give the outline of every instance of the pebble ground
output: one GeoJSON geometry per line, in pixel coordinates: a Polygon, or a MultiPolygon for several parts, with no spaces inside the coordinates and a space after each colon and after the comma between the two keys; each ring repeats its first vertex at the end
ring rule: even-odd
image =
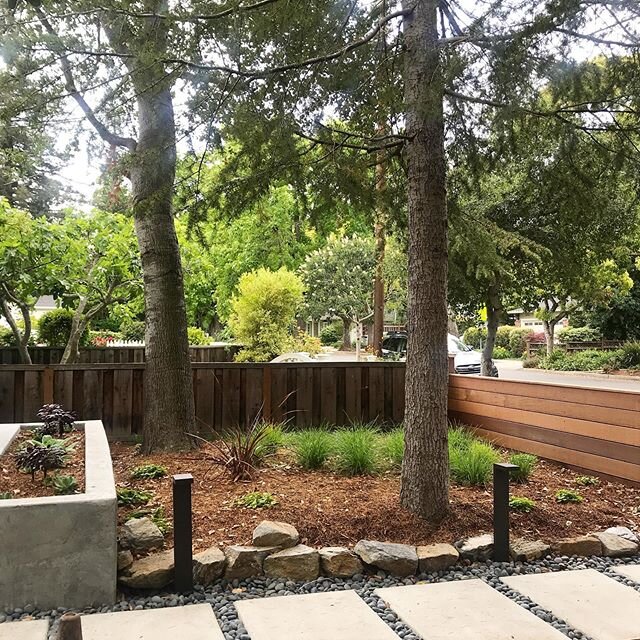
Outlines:
{"type": "MultiPolygon", "coordinates": [[[[638,564],[638,558],[614,559],[597,557],[580,558],[550,557],[532,563],[497,563],[491,562],[458,564],[450,570],[401,578],[393,577],[382,572],[364,575],[357,575],[350,579],[321,578],[305,583],[271,579],[262,577],[245,580],[219,581],[207,587],[197,586],[191,594],[178,594],[165,591],[138,595],[123,596],[116,605],[97,608],[88,608],[79,612],[85,614],[172,607],[205,602],[211,605],[227,640],[250,640],[237,615],[234,604],[238,600],[255,598],[336,591],[353,589],[397,635],[405,640],[420,640],[374,593],[376,588],[425,583],[432,583],[479,578],[556,628],[568,637],[577,640],[592,640],[532,601],[506,586],[499,578],[515,575],[593,568],[640,592],[640,585],[613,572],[613,567],[626,564],[638,564]]],[[[58,619],[67,609],[42,611],[30,604],[22,608],[0,613],[0,622],[28,619],[50,618],[51,622],[49,640],[55,640],[58,619]]]]}

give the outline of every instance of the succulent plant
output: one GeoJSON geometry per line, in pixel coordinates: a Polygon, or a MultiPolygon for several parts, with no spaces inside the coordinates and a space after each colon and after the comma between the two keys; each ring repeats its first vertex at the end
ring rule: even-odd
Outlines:
{"type": "Polygon", "coordinates": [[[44,423],[34,429],[34,434],[38,437],[45,435],[62,437],[65,432],[69,430],[77,418],[77,413],[64,410],[62,406],[58,404],[46,404],[41,407],[36,416],[44,423]]]}
{"type": "Polygon", "coordinates": [[[34,480],[36,472],[41,471],[46,479],[48,470],[60,468],[64,466],[68,452],[65,448],[57,445],[49,446],[38,443],[29,442],[14,454],[15,462],[18,469],[30,473],[34,480]]]}

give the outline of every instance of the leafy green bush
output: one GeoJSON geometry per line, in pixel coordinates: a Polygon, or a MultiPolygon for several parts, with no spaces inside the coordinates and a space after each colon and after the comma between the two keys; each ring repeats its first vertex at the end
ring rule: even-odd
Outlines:
{"type": "Polygon", "coordinates": [[[305,332],[300,332],[293,338],[290,350],[298,352],[304,352],[308,353],[312,356],[317,355],[321,350],[322,344],[319,338],[312,336],[305,332]]]}
{"type": "Polygon", "coordinates": [[[196,346],[202,346],[211,344],[212,340],[211,336],[199,327],[195,327],[191,326],[193,327],[188,327],[187,332],[189,345],[196,346]]]}
{"type": "Polygon", "coordinates": [[[0,492],[0,500],[14,499],[14,495],[11,492],[7,491],[3,491],[5,492],[0,492]]]}
{"type": "Polygon", "coordinates": [[[331,346],[342,341],[342,326],[338,323],[332,323],[332,324],[325,326],[320,332],[319,338],[322,345],[331,346]]]}
{"type": "Polygon", "coordinates": [[[335,434],[335,441],[336,467],[338,471],[346,475],[371,475],[377,470],[379,454],[377,444],[378,431],[372,427],[366,426],[358,426],[340,431],[335,434]]]}
{"type": "MultiPolygon", "coordinates": [[[[73,314],[71,310],[63,308],[59,308],[50,311],[42,315],[38,322],[38,341],[50,347],[65,347],[70,337],[73,314]]],[[[86,346],[89,339],[89,331],[86,330],[80,340],[81,344],[86,346]]]]}
{"type": "Polygon", "coordinates": [[[464,343],[478,350],[483,345],[486,340],[487,334],[487,329],[484,327],[469,327],[463,334],[462,339],[464,343]]]}
{"type": "Polygon", "coordinates": [[[541,358],[540,356],[534,356],[530,357],[523,358],[523,368],[537,368],[540,366],[541,358]]]}
{"type": "Polygon", "coordinates": [[[613,353],[599,350],[586,350],[573,353],[568,353],[556,348],[549,356],[542,357],[539,363],[540,368],[549,370],[570,371],[593,371],[600,370],[610,365],[615,356],[613,353]]]}
{"type": "Polygon", "coordinates": [[[294,434],[293,439],[293,448],[298,464],[306,469],[318,469],[324,466],[332,451],[333,447],[333,441],[332,434],[325,430],[319,429],[307,429],[294,434]]]}
{"type": "Polygon", "coordinates": [[[123,340],[130,341],[144,341],[145,337],[145,325],[144,321],[134,320],[129,320],[121,324],[120,331],[123,340]]]}
{"type": "Polygon", "coordinates": [[[484,486],[488,484],[492,476],[493,464],[499,461],[499,453],[491,444],[477,440],[474,440],[466,449],[462,448],[450,448],[450,460],[451,474],[454,480],[460,484],[467,485],[484,486]]]}
{"type": "Polygon", "coordinates": [[[130,488],[121,488],[116,489],[118,506],[135,506],[146,505],[153,496],[153,492],[142,491],[130,488]]]}
{"type": "Polygon", "coordinates": [[[146,464],[136,467],[132,472],[131,477],[134,479],[156,479],[161,478],[167,475],[167,470],[164,466],[155,464],[146,464]]]}
{"type": "Polygon", "coordinates": [[[529,329],[517,327],[512,327],[510,332],[508,348],[515,358],[521,358],[526,352],[526,348],[527,340],[531,340],[535,333],[529,329]]]}
{"type": "Polygon", "coordinates": [[[621,369],[629,369],[640,368],[640,341],[628,342],[623,345],[616,357],[615,364],[621,369]]]}
{"type": "Polygon", "coordinates": [[[55,495],[68,495],[76,493],[78,489],[78,483],[74,476],[60,475],[58,474],[52,477],[50,483],[54,490],[55,495]]]}
{"type": "Polygon", "coordinates": [[[236,361],[242,362],[249,361],[265,362],[282,353],[291,342],[292,334],[296,313],[303,299],[303,286],[299,276],[283,267],[275,272],[263,268],[243,275],[240,279],[237,295],[232,300],[232,312],[229,322],[231,330],[244,347],[236,356],[236,361]]]}
{"type": "Polygon", "coordinates": [[[593,342],[601,340],[602,335],[599,329],[588,327],[568,327],[560,330],[557,335],[558,340],[561,344],[565,344],[573,342],[593,342]]]}
{"type": "Polygon", "coordinates": [[[579,476],[575,479],[575,483],[582,486],[594,486],[599,484],[599,478],[592,476],[582,475],[584,476],[579,476]]]}
{"type": "Polygon", "coordinates": [[[509,350],[505,348],[500,346],[495,346],[493,352],[493,359],[508,359],[513,357],[513,354],[509,350]]]}
{"type": "Polygon", "coordinates": [[[122,339],[122,335],[118,332],[104,330],[99,331],[89,331],[89,344],[93,347],[108,347],[114,341],[122,339]]]}
{"type": "Polygon", "coordinates": [[[580,503],[583,501],[583,497],[577,492],[567,489],[561,489],[556,492],[555,496],[555,500],[560,503],[580,503]]]}
{"type": "Polygon", "coordinates": [[[383,456],[388,462],[391,469],[398,470],[401,468],[404,455],[404,430],[401,428],[397,428],[381,436],[380,449],[383,456]]]}
{"type": "Polygon", "coordinates": [[[511,510],[527,513],[531,512],[536,506],[535,502],[531,499],[524,497],[513,496],[509,500],[509,506],[511,510]]]}
{"type": "Polygon", "coordinates": [[[255,492],[250,492],[238,498],[234,501],[234,505],[252,509],[269,508],[279,503],[272,493],[253,491],[255,492]]]}
{"type": "Polygon", "coordinates": [[[16,346],[16,342],[13,333],[11,329],[6,327],[0,326],[0,347],[12,347],[16,346]]]}
{"type": "Polygon", "coordinates": [[[518,470],[511,470],[511,478],[516,482],[526,482],[529,478],[535,467],[539,459],[534,455],[525,453],[517,453],[510,456],[509,462],[518,466],[518,470]]]}
{"type": "Polygon", "coordinates": [[[510,338],[513,327],[511,326],[500,326],[497,330],[496,335],[495,346],[500,347],[504,349],[509,350],[509,346],[510,338]]]}

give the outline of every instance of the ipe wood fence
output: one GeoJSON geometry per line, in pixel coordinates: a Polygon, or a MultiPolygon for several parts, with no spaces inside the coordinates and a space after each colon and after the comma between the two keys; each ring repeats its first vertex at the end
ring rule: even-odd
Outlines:
{"type": "MultiPolygon", "coordinates": [[[[449,386],[449,416],[476,428],[478,433],[503,446],[531,453],[592,472],[640,483],[640,392],[619,391],[452,375],[449,386]]],[[[404,364],[392,362],[326,362],[322,363],[237,364],[233,363],[193,363],[193,378],[198,430],[203,433],[239,424],[249,424],[258,416],[275,421],[285,420],[300,427],[328,423],[345,425],[354,422],[400,423],[404,416],[404,364]]],[[[56,402],[76,411],[81,419],[102,419],[112,439],[126,439],[142,432],[144,364],[113,364],[0,366],[0,423],[33,421],[39,407],[46,402],[56,402]]]]}
{"type": "MultiPolygon", "coordinates": [[[[95,363],[141,363],[145,361],[145,353],[144,346],[116,346],[114,347],[85,347],[80,349],[80,364],[95,363]]],[[[239,347],[235,345],[217,346],[190,346],[190,354],[192,362],[231,362],[239,347]]],[[[42,364],[47,365],[60,363],[65,348],[36,346],[28,348],[33,364],[42,364]]],[[[20,357],[17,348],[5,347],[0,349],[0,364],[20,364],[20,357]]]]}

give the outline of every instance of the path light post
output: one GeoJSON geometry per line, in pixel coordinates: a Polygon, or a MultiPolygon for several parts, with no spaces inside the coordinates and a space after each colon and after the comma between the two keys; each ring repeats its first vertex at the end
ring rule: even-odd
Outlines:
{"type": "Polygon", "coordinates": [[[65,613],[61,618],[59,622],[57,640],[83,640],[81,622],[81,616],[76,613],[65,613]]]}
{"type": "Polygon", "coordinates": [[[175,587],[178,592],[188,592],[193,590],[193,560],[192,537],[192,507],[191,490],[194,477],[190,474],[179,474],[173,476],[173,515],[174,537],[174,579],[175,587]]]}
{"type": "Polygon", "coordinates": [[[494,512],[494,550],[493,555],[494,561],[501,562],[508,562],[510,558],[509,531],[509,484],[510,474],[512,470],[518,469],[518,466],[508,463],[495,463],[493,469],[493,490],[494,512]]]}

